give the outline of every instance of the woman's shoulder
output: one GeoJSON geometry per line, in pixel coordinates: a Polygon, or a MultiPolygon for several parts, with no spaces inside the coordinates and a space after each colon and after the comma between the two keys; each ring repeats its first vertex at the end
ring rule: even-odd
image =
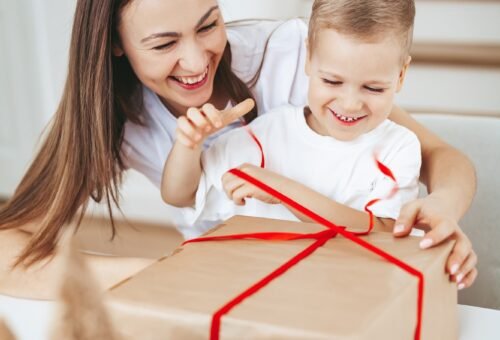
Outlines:
{"type": "Polygon", "coordinates": [[[249,49],[259,51],[263,51],[265,48],[266,42],[271,35],[273,40],[281,40],[286,41],[286,38],[296,39],[307,34],[307,27],[303,19],[297,18],[284,21],[280,20],[245,20],[226,23],[228,38],[231,44],[245,46],[249,46],[249,49]]]}
{"type": "Polygon", "coordinates": [[[248,81],[255,75],[261,64],[262,59],[265,57],[266,61],[272,59],[292,57],[300,51],[300,47],[304,42],[307,35],[307,27],[305,23],[302,19],[297,18],[284,21],[258,20],[237,22],[227,24],[228,38],[231,48],[233,58],[232,67],[238,76],[244,81],[248,81]]]}

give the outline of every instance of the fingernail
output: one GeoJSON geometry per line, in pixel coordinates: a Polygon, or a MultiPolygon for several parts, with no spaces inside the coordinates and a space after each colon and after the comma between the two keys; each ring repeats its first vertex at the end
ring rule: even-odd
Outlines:
{"type": "Polygon", "coordinates": [[[393,231],[395,232],[393,233],[401,233],[404,229],[405,228],[403,224],[399,224],[395,226],[393,231]]]}
{"type": "Polygon", "coordinates": [[[461,283],[459,283],[457,288],[459,289],[457,290],[461,290],[465,288],[465,284],[461,283]]]}
{"type": "Polygon", "coordinates": [[[455,264],[451,266],[450,271],[450,272],[453,276],[457,271],[459,267],[459,265],[457,264],[455,264]]]}
{"type": "Polygon", "coordinates": [[[459,273],[456,277],[456,282],[461,282],[464,276],[462,273],[460,275],[459,273]]]}
{"type": "Polygon", "coordinates": [[[431,246],[433,242],[432,239],[423,239],[420,243],[419,245],[421,249],[425,249],[431,246]]]}

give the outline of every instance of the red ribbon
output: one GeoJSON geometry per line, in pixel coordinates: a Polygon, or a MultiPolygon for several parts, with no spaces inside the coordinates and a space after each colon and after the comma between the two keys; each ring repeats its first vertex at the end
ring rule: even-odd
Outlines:
{"type": "MultiPolygon", "coordinates": [[[[317,240],[272,272],[232,299],[216,311],[212,316],[210,335],[210,340],[220,340],[220,325],[222,316],[228,313],[233,308],[247,298],[254,294],[273,280],[282,275],[289,269],[310,255],[329,240],[339,234],[381,257],[394,264],[418,279],[417,312],[417,320],[413,339],[420,340],[421,333],[423,302],[424,277],[421,272],[357,236],[369,234],[373,228],[373,214],[369,208],[381,199],[373,199],[364,206],[369,215],[369,226],[367,231],[354,233],[347,231],[345,227],[336,225],[271,187],[238,169],[230,169],[230,173],[252,184],[300,212],[329,229],[315,233],[284,233],[276,232],[240,234],[197,238],[186,241],[182,244],[210,241],[217,241],[241,239],[279,240],[284,241],[303,239],[313,239],[317,240]]],[[[386,198],[390,198],[397,192],[398,188],[396,180],[390,169],[376,159],[379,170],[395,182],[395,186],[386,198]]],[[[259,147],[261,154],[261,167],[264,167],[264,156],[261,144],[257,138],[248,127],[245,127],[259,147]]]]}

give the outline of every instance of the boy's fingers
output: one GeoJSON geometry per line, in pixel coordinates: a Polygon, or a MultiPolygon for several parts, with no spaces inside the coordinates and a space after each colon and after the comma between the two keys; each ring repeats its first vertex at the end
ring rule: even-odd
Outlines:
{"type": "Polygon", "coordinates": [[[443,221],[435,226],[435,228],[428,232],[420,242],[420,248],[425,249],[437,245],[445,240],[455,232],[455,227],[449,221],[443,221]]]}
{"type": "Polygon", "coordinates": [[[200,129],[203,129],[210,124],[210,123],[203,113],[199,110],[195,108],[189,108],[187,111],[186,116],[191,123],[196,127],[200,129]]]}
{"type": "Polygon", "coordinates": [[[203,105],[201,109],[210,123],[214,128],[218,128],[222,127],[222,119],[220,111],[217,110],[212,104],[208,103],[207,103],[203,105]]]}
{"type": "Polygon", "coordinates": [[[235,204],[240,205],[245,205],[245,198],[248,197],[249,197],[248,186],[242,185],[241,185],[233,192],[232,197],[233,200],[235,204]]]}
{"type": "Polygon", "coordinates": [[[464,278],[460,283],[458,283],[457,287],[459,290],[470,287],[472,285],[476,278],[478,273],[476,268],[473,268],[464,278]]]}
{"type": "Polygon", "coordinates": [[[239,187],[243,185],[243,182],[238,178],[229,173],[226,177],[226,175],[223,176],[223,183],[224,191],[225,191],[228,198],[232,200],[233,198],[234,191],[238,189],[239,187]]]}
{"type": "Polygon", "coordinates": [[[252,110],[255,104],[253,100],[254,99],[249,98],[241,102],[235,106],[227,110],[222,111],[222,116],[223,126],[225,126],[237,119],[241,117],[252,110]]]}
{"type": "Polygon", "coordinates": [[[394,235],[399,237],[402,236],[406,236],[410,233],[413,226],[419,213],[420,209],[420,204],[418,200],[407,203],[403,206],[400,212],[399,216],[395,222],[393,231],[394,235]]]}
{"type": "Polygon", "coordinates": [[[177,124],[178,130],[183,132],[183,134],[194,141],[201,139],[201,135],[200,134],[193,125],[186,117],[182,116],[180,116],[177,120],[177,124]]]}
{"type": "Polygon", "coordinates": [[[456,275],[459,271],[462,272],[461,268],[468,257],[473,254],[471,244],[469,240],[465,237],[458,236],[456,239],[456,242],[447,262],[447,268],[448,272],[452,275],[456,275]]]}

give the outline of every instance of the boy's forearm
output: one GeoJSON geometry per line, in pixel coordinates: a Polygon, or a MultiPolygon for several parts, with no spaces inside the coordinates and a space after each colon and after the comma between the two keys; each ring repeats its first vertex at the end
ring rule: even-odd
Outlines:
{"type": "Polygon", "coordinates": [[[190,206],[194,204],[195,198],[202,172],[201,163],[201,159],[202,147],[192,149],[187,147],[180,143],[176,142],[172,148],[165,164],[162,180],[162,186],[161,191],[163,200],[167,203],[175,206],[182,207],[190,206]]]}
{"type": "MultiPolygon", "coordinates": [[[[279,184],[278,190],[287,196],[324,218],[340,226],[345,226],[349,229],[366,229],[369,224],[369,217],[368,213],[354,209],[346,205],[337,202],[299,183],[285,177],[279,184]]],[[[393,219],[380,218],[374,217],[374,229],[381,231],[391,231],[394,223],[393,219]]],[[[316,222],[286,204],[285,205],[290,211],[302,221],[307,222],[316,222]]]]}

